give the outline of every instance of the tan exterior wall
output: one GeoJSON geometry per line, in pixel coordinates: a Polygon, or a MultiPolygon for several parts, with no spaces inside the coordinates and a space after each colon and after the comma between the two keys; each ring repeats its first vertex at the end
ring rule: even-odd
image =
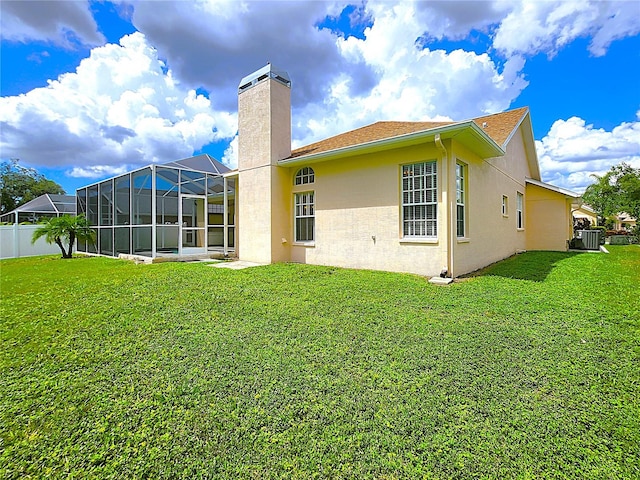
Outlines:
{"type": "Polygon", "coordinates": [[[238,99],[239,162],[238,169],[238,219],[236,253],[241,260],[266,263],[290,260],[289,245],[286,241],[290,227],[290,212],[288,208],[288,186],[282,175],[288,175],[277,165],[277,161],[290,155],[291,149],[291,121],[290,88],[272,79],[267,79],[240,93],[238,99]]]}
{"type": "Polygon", "coordinates": [[[272,167],[272,173],[271,185],[272,193],[272,197],[274,204],[271,215],[271,262],[286,262],[291,261],[291,252],[290,250],[293,239],[293,221],[291,187],[293,182],[291,173],[288,169],[280,167],[272,167]]]}
{"type": "Polygon", "coordinates": [[[527,250],[544,250],[567,251],[567,241],[572,237],[572,227],[571,202],[565,195],[528,183],[526,193],[525,221],[527,237],[527,250]]]}
{"type": "MultiPolygon", "coordinates": [[[[523,194],[526,202],[525,179],[529,173],[522,133],[518,131],[513,137],[504,156],[483,160],[454,141],[451,152],[452,162],[459,161],[467,165],[466,187],[467,191],[466,214],[466,237],[454,239],[454,275],[458,276],[481,268],[487,265],[508,257],[526,248],[526,229],[517,229],[516,200],[518,191],[523,194]],[[507,215],[502,215],[502,201],[503,195],[507,197],[507,215]]],[[[455,182],[452,186],[455,199],[455,182]]]]}
{"type": "MultiPolygon", "coordinates": [[[[401,165],[438,159],[439,151],[432,144],[410,147],[310,165],[315,170],[315,183],[311,185],[295,186],[291,193],[314,190],[316,207],[316,237],[314,246],[293,245],[291,249],[291,260],[297,262],[345,267],[416,273],[423,275],[437,275],[446,263],[445,247],[440,235],[444,228],[444,221],[440,210],[438,217],[439,240],[435,243],[422,243],[404,242],[401,237],[400,177],[401,165]]],[[[438,182],[442,181],[440,161],[438,167],[438,182]]],[[[297,169],[291,169],[291,185],[297,169]]],[[[439,195],[442,195],[442,188],[439,184],[439,195]]],[[[293,238],[293,229],[290,234],[293,238]]]]}
{"type": "Polygon", "coordinates": [[[322,265],[414,273],[427,276],[438,275],[445,266],[454,277],[465,274],[526,249],[564,250],[571,227],[569,205],[563,195],[525,184],[525,177],[532,177],[522,129],[517,130],[510,141],[505,156],[484,160],[454,140],[447,140],[440,146],[432,142],[292,167],[278,167],[277,161],[290,156],[290,92],[288,87],[268,79],[241,93],[239,97],[238,239],[236,248],[240,259],[266,263],[290,261],[322,265]],[[437,160],[438,199],[438,234],[436,239],[402,239],[401,165],[437,160]],[[313,190],[315,199],[315,239],[306,245],[295,242],[294,223],[294,194],[313,190]],[[465,236],[459,239],[456,234],[456,161],[465,165],[465,236]],[[304,166],[312,167],[316,176],[313,184],[294,186],[295,173],[304,166]],[[524,196],[524,228],[517,228],[516,201],[518,192],[524,196]],[[503,195],[507,200],[507,213],[502,212],[503,195]]]}

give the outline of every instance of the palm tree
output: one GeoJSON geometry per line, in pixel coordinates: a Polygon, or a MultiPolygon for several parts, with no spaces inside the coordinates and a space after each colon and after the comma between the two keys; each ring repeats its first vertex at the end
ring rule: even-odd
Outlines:
{"type": "Polygon", "coordinates": [[[84,215],[75,216],[63,215],[64,216],[50,218],[43,222],[39,228],[33,233],[32,240],[32,244],[36,242],[40,237],[45,237],[46,242],[50,244],[56,243],[62,251],[62,259],[72,258],[73,248],[76,239],[94,241],[95,233],[90,227],[90,224],[84,215]],[[66,242],[69,248],[64,248],[66,242]]]}

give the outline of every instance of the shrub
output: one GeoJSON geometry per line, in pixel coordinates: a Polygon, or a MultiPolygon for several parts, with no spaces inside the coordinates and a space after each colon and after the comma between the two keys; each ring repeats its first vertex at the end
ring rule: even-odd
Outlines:
{"type": "Polygon", "coordinates": [[[612,235],[610,238],[610,245],[629,245],[629,239],[627,235],[612,235]]]}

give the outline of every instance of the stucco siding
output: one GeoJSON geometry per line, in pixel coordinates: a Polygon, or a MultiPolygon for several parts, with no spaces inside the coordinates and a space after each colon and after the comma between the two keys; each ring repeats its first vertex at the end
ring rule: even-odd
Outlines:
{"type": "Polygon", "coordinates": [[[525,223],[527,234],[527,250],[542,250],[563,251],[567,250],[567,242],[571,237],[572,227],[571,204],[564,195],[529,183],[527,187],[525,223]]]}
{"type": "MultiPolygon", "coordinates": [[[[424,161],[437,160],[438,152],[433,144],[411,147],[355,157],[346,160],[317,163],[312,166],[315,172],[315,184],[294,188],[293,191],[314,190],[316,202],[316,237],[314,246],[293,245],[291,255],[292,261],[323,265],[415,273],[425,275],[437,275],[443,266],[443,242],[417,244],[403,241],[401,233],[400,165],[424,161]]],[[[439,210],[438,232],[443,232],[444,220],[439,210]]],[[[441,183],[440,167],[438,179],[441,183]]],[[[442,195],[441,185],[438,194],[442,195]]]]}
{"type": "Polygon", "coordinates": [[[465,238],[454,238],[454,275],[458,276],[473,271],[510,256],[526,248],[526,229],[517,229],[516,200],[518,191],[525,195],[525,178],[529,172],[521,132],[518,130],[507,147],[505,156],[483,160],[457,143],[452,143],[452,155],[455,160],[462,162],[467,166],[466,233],[465,238]],[[507,200],[507,214],[503,216],[502,207],[503,195],[507,200]]]}
{"type": "Polygon", "coordinates": [[[269,165],[244,171],[240,173],[238,181],[237,206],[238,212],[236,252],[241,260],[263,263],[271,263],[271,223],[272,207],[270,171],[273,167],[269,165]]]}
{"type": "Polygon", "coordinates": [[[236,252],[241,260],[266,263],[290,260],[290,186],[287,169],[283,169],[277,166],[277,161],[290,155],[291,151],[291,121],[290,88],[274,80],[268,78],[239,93],[238,102],[238,151],[239,160],[238,171],[238,223],[236,252]]]}

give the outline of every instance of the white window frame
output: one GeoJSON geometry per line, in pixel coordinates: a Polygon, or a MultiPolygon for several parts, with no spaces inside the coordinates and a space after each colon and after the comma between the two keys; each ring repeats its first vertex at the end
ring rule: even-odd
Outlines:
{"type": "Polygon", "coordinates": [[[457,160],[455,168],[456,174],[456,234],[457,238],[465,238],[467,233],[466,210],[466,189],[467,165],[457,160]],[[462,215],[460,215],[460,211],[462,211],[462,215]]]}
{"type": "Polygon", "coordinates": [[[518,230],[524,230],[524,196],[521,192],[517,192],[516,205],[516,225],[518,230]]]}
{"type": "Polygon", "coordinates": [[[294,185],[298,185],[313,184],[315,179],[315,175],[314,170],[310,167],[304,167],[299,169],[296,174],[294,178],[294,185]]]}
{"type": "Polygon", "coordinates": [[[401,166],[401,198],[402,238],[427,238],[432,239],[437,238],[438,204],[437,167],[437,161],[433,160],[404,165],[401,166]]]}
{"type": "Polygon", "coordinates": [[[508,217],[508,196],[504,195],[502,195],[502,216],[504,217],[508,217]]]}
{"type": "MultiPolygon", "coordinates": [[[[294,235],[295,243],[302,244],[313,244],[315,241],[315,191],[306,191],[304,192],[294,193],[294,235]],[[311,223],[311,238],[300,238],[301,231],[299,225],[303,220],[307,220],[306,224],[311,223]]],[[[308,233],[308,224],[307,226],[307,235],[308,233]]]]}

